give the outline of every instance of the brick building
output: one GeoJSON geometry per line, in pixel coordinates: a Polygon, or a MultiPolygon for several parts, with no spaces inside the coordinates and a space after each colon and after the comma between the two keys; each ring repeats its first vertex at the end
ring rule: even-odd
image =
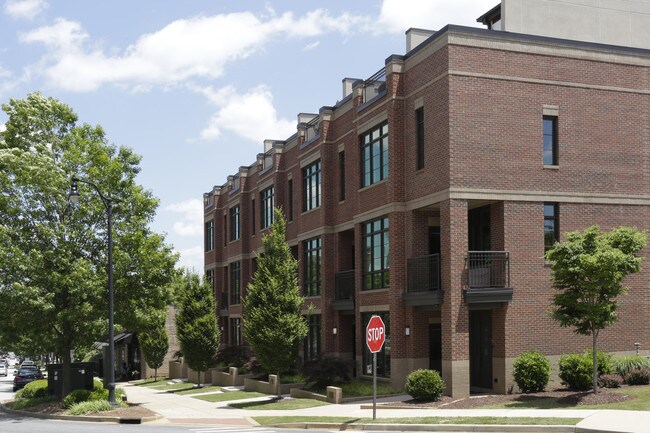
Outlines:
{"type": "MultiPolygon", "coordinates": [[[[650,230],[650,50],[520,33],[448,25],[438,32],[412,29],[407,34],[407,53],[388,57],[383,68],[367,80],[343,79],[343,99],[334,106],[323,106],[317,114],[299,114],[296,134],[282,141],[266,140],[264,151],[251,166],[243,166],[222,185],[205,194],[205,271],[214,283],[225,344],[241,344],[242,300],[275,205],[287,215],[287,239],[300,263],[299,274],[307,304],[315,306],[303,352],[305,359],[325,355],[356,359],[356,376],[368,376],[371,359],[364,341],[365,326],[372,314],[382,315],[388,331],[387,345],[378,358],[378,375],[401,387],[408,372],[418,368],[440,369],[450,395],[463,396],[483,388],[505,393],[512,385],[511,362],[522,352],[534,348],[551,357],[589,348],[591,340],[561,328],[548,316],[553,291],[544,252],[561,234],[596,224],[607,230],[624,225],[650,230]]],[[[645,354],[650,347],[650,264],[646,260],[642,272],[625,280],[630,292],[623,297],[618,323],[602,332],[599,341],[604,351],[631,352],[638,341],[645,354]]],[[[497,8],[480,18],[489,25],[500,21],[497,8]]]]}

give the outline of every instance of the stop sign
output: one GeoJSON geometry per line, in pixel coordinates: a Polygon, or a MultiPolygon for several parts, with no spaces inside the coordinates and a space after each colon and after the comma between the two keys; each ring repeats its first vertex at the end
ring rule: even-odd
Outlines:
{"type": "Polygon", "coordinates": [[[366,328],[366,342],[369,349],[371,353],[379,352],[382,348],[385,341],[385,326],[380,316],[372,316],[366,328]]]}

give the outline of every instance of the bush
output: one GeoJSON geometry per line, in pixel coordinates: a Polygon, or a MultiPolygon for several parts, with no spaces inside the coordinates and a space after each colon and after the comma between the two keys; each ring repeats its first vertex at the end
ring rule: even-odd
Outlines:
{"type": "Polygon", "coordinates": [[[593,383],[593,363],[591,358],[584,354],[571,354],[569,355],[562,355],[559,360],[559,376],[561,379],[563,384],[574,390],[587,390],[591,388],[593,383]]]}
{"type": "Polygon", "coordinates": [[[226,367],[241,367],[248,362],[253,356],[253,351],[247,346],[228,346],[219,350],[215,355],[214,359],[217,363],[226,367]]]}
{"type": "Polygon", "coordinates": [[[104,389],[103,382],[100,380],[95,378],[93,381],[93,390],[99,390],[104,389]]]}
{"type": "Polygon", "coordinates": [[[318,360],[309,362],[304,366],[303,373],[307,383],[313,383],[315,388],[324,388],[328,386],[349,382],[352,378],[351,374],[354,361],[334,358],[323,358],[318,360]]]}
{"type": "Polygon", "coordinates": [[[617,374],[606,374],[599,377],[600,383],[603,388],[619,388],[623,382],[623,377],[617,374]]]}
{"type": "MultiPolygon", "coordinates": [[[[599,376],[609,374],[615,373],[615,371],[613,359],[613,355],[607,352],[599,351],[597,353],[597,371],[599,376]]],[[[589,350],[584,353],[592,362],[593,359],[593,350],[589,350]]],[[[592,366],[593,369],[593,363],[592,366]]]]}
{"type": "Polygon", "coordinates": [[[76,389],[65,396],[63,399],[62,405],[64,409],[70,409],[74,405],[78,403],[84,402],[89,400],[91,393],[91,391],[84,389],[76,389]]]}
{"type": "Polygon", "coordinates": [[[98,412],[113,410],[115,408],[106,400],[98,400],[96,401],[87,401],[78,403],[72,406],[67,412],[68,414],[75,415],[82,415],[87,413],[98,412]]]}
{"type": "Polygon", "coordinates": [[[25,385],[19,397],[25,399],[36,398],[41,398],[49,396],[48,389],[48,383],[46,379],[39,380],[33,381],[25,385]]]}
{"type": "Polygon", "coordinates": [[[513,371],[514,379],[521,391],[525,393],[535,392],[539,392],[543,391],[548,383],[550,376],[550,361],[543,355],[536,351],[528,351],[516,358],[513,364],[513,371]]]}
{"type": "Polygon", "coordinates": [[[626,374],[625,378],[625,382],[629,385],[646,385],[650,384],[650,369],[644,368],[636,369],[631,370],[626,374]]]}
{"type": "Polygon", "coordinates": [[[405,387],[406,393],[412,396],[415,400],[432,401],[437,401],[445,388],[444,382],[436,370],[431,370],[422,369],[411,372],[407,377],[405,387]]]}
{"type": "Polygon", "coordinates": [[[629,356],[617,358],[613,358],[613,365],[615,372],[624,378],[631,370],[645,368],[650,369],[650,359],[636,355],[634,356],[629,356]]]}

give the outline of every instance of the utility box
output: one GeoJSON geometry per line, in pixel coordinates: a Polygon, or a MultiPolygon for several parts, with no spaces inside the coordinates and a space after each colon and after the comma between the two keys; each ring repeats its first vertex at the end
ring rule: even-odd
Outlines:
{"type": "MultiPolygon", "coordinates": [[[[93,380],[95,367],[95,363],[90,362],[71,363],[71,391],[78,389],[86,389],[92,391],[93,389],[93,380]]],[[[48,384],[48,393],[51,395],[56,395],[62,398],[63,380],[63,364],[47,364],[48,384]]]]}

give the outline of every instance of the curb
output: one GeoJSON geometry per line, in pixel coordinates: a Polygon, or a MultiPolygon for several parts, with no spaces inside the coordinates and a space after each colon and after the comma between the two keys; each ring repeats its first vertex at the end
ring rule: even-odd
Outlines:
{"type": "MultiPolygon", "coordinates": [[[[574,426],[569,426],[551,425],[547,426],[527,425],[490,425],[468,424],[360,424],[322,423],[309,422],[305,423],[283,423],[264,426],[269,427],[295,429],[303,429],[307,430],[316,429],[337,430],[342,431],[346,430],[361,431],[416,431],[453,432],[516,433],[578,433],[578,429],[574,426]]],[[[582,432],[591,432],[593,431],[583,429],[582,432]]]]}
{"type": "Polygon", "coordinates": [[[86,422],[107,422],[123,424],[139,424],[156,421],[164,419],[164,417],[160,415],[149,416],[145,417],[121,417],[99,416],[62,415],[50,414],[45,414],[13,409],[7,407],[4,403],[0,403],[0,411],[10,414],[41,419],[49,419],[86,422]]]}

